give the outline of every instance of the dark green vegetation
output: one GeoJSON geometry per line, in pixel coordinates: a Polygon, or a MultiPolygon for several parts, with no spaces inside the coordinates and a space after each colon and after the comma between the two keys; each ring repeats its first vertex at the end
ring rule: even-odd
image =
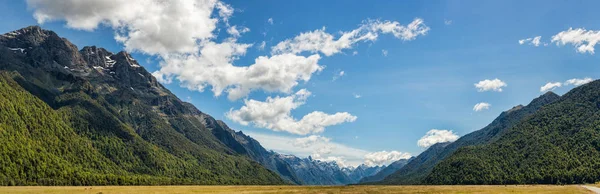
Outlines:
{"type": "MultiPolygon", "coordinates": [[[[233,139],[222,138],[228,135],[233,137],[235,132],[207,125],[212,118],[196,109],[193,105],[182,101],[157,82],[155,78],[125,52],[114,54],[101,48],[87,47],[79,50],[68,41],[57,36],[54,32],[43,30],[38,27],[29,27],[0,36],[0,143],[0,185],[142,185],[165,184],[281,184],[285,183],[276,173],[261,166],[249,152],[260,147],[258,143],[252,147],[233,139]]],[[[293,182],[293,178],[285,178],[293,182]]]]}
{"type": "Polygon", "coordinates": [[[501,136],[510,128],[521,121],[523,119],[539,110],[543,106],[557,101],[560,97],[552,92],[549,92],[533,100],[527,107],[519,105],[501,114],[491,123],[482,129],[463,136],[453,143],[439,143],[432,146],[425,151],[399,170],[384,179],[381,183],[386,184],[427,184],[422,180],[430,174],[433,168],[439,163],[454,153],[458,149],[462,147],[487,144],[495,141],[501,136]]]}
{"type": "Polygon", "coordinates": [[[575,88],[561,97],[558,101],[544,106],[509,129],[495,141],[488,144],[464,147],[459,149],[445,160],[439,163],[425,179],[425,183],[434,184],[522,184],[527,183],[558,184],[590,183],[600,180],[600,81],[595,81],[575,88]]]}

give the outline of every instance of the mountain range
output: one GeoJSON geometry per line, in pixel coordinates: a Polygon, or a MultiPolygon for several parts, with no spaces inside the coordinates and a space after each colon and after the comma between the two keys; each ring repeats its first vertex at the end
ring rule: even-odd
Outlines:
{"type": "Polygon", "coordinates": [[[216,119],[177,97],[161,84],[127,52],[114,53],[96,46],[87,46],[80,49],[55,33],[36,26],[32,26],[0,35],[0,139],[4,144],[0,148],[0,185],[147,185],[170,184],[291,184],[318,185],[381,184],[576,184],[599,181],[600,174],[600,81],[594,81],[575,88],[562,96],[549,92],[534,99],[527,106],[518,105],[502,113],[486,127],[468,134],[455,141],[434,144],[416,157],[396,161],[387,166],[373,166],[341,167],[337,163],[281,154],[265,149],[258,141],[243,133],[229,128],[225,122],[216,119]]]}
{"type": "Polygon", "coordinates": [[[309,170],[311,175],[303,174],[306,170],[289,158],[264,148],[259,142],[240,131],[233,131],[222,121],[202,112],[189,103],[181,100],[158,82],[150,73],[126,52],[113,53],[97,46],[87,46],[80,49],[55,33],[35,25],[0,35],[0,65],[2,100],[0,130],[4,131],[0,137],[3,142],[7,142],[0,153],[0,185],[124,185],[147,184],[311,184],[320,185],[356,183],[361,178],[377,172],[381,167],[369,168],[365,166],[343,172],[342,168],[331,162],[323,162],[309,158],[298,159],[310,163],[316,170],[309,170]],[[339,173],[333,178],[331,172],[339,173]]]}

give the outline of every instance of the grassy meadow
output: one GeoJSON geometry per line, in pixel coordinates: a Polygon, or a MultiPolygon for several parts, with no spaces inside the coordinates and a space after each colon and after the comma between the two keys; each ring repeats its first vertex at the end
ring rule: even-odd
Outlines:
{"type": "Polygon", "coordinates": [[[41,193],[49,193],[56,194],[60,193],[83,194],[106,194],[129,193],[151,194],[174,193],[186,194],[189,193],[234,193],[238,194],[253,193],[359,193],[545,193],[558,194],[581,193],[593,193],[577,185],[558,186],[554,185],[520,185],[492,186],[484,185],[482,186],[84,186],[59,186],[55,187],[39,186],[30,186],[0,187],[0,193],[18,194],[41,193]]]}

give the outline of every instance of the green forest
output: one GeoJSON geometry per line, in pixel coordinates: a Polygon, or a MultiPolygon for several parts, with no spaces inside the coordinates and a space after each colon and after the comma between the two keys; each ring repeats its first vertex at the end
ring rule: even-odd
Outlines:
{"type": "Polygon", "coordinates": [[[496,141],[489,144],[462,147],[446,159],[439,163],[425,179],[425,183],[430,184],[570,184],[593,183],[600,177],[600,81],[595,81],[576,88],[564,95],[556,102],[541,107],[539,111],[527,117],[510,129],[496,141]]]}

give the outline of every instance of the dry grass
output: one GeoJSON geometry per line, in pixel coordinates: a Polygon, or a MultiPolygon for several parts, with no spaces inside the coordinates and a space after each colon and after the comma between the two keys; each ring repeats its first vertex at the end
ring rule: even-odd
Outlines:
{"type": "Polygon", "coordinates": [[[0,187],[0,193],[13,193],[17,194],[32,193],[62,193],[85,194],[91,194],[136,193],[152,194],[171,193],[179,193],[183,194],[194,193],[233,193],[237,194],[256,193],[346,193],[350,194],[357,193],[548,193],[557,194],[580,193],[591,193],[591,192],[577,185],[560,186],[548,185],[527,185],[487,186],[482,186],[98,186],[76,187],[38,187],[34,186],[16,187],[0,187]]]}

